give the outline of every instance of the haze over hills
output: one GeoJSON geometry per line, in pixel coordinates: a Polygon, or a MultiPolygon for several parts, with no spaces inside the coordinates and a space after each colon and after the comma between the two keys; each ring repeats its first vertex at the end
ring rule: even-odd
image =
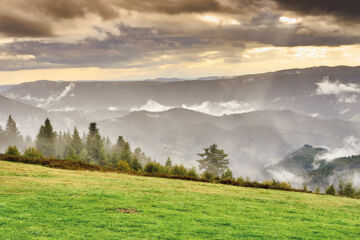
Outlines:
{"type": "Polygon", "coordinates": [[[302,69],[293,69],[261,74],[232,77],[227,79],[181,80],[121,82],[88,82],[40,81],[20,84],[2,93],[5,97],[0,98],[0,104],[8,106],[12,104],[12,108],[0,108],[3,119],[10,113],[16,115],[21,130],[25,133],[34,136],[44,118],[50,117],[56,130],[67,131],[76,125],[83,133],[87,128],[89,121],[98,121],[101,131],[113,140],[118,136],[123,136],[135,146],[139,146],[150,156],[162,162],[169,156],[176,162],[191,166],[196,165],[197,153],[210,144],[216,143],[229,154],[232,168],[235,174],[257,178],[262,178],[263,169],[282,160],[288,154],[306,144],[336,148],[341,147],[343,140],[350,136],[360,138],[359,126],[360,92],[360,67],[340,67],[321,67],[302,69]],[[37,127],[28,128],[28,118],[23,118],[21,114],[37,116],[30,122],[37,127]]]}
{"type": "Polygon", "coordinates": [[[20,84],[2,94],[12,99],[49,110],[66,111],[74,110],[83,111],[94,111],[108,109],[128,110],[134,108],[140,108],[147,105],[149,99],[168,108],[185,106],[192,109],[200,106],[213,103],[233,105],[234,113],[263,109],[287,109],[307,115],[319,116],[323,118],[339,118],[347,120],[358,120],[359,99],[360,89],[359,81],[360,75],[360,67],[350,67],[341,66],[337,67],[322,67],[303,69],[294,69],[268,73],[242,76],[226,79],[207,81],[198,80],[190,81],[162,82],[143,81],[129,82],[57,82],[43,81],[20,84]]]}
{"type": "Polygon", "coordinates": [[[331,148],[340,146],[344,138],[350,135],[360,137],[360,129],[358,124],[337,120],[329,120],[316,118],[298,114],[290,111],[256,111],[247,113],[221,116],[213,116],[185,109],[174,109],[155,113],[144,111],[134,112],[124,117],[99,122],[105,134],[114,138],[118,135],[122,135],[141,148],[147,153],[157,159],[164,160],[170,155],[175,161],[184,163],[188,166],[196,164],[197,154],[202,147],[217,143],[229,154],[232,168],[236,174],[260,177],[259,173],[266,166],[279,161],[293,149],[300,147],[305,143],[316,145],[325,145],[331,148]]]}
{"type": "Polygon", "coordinates": [[[346,181],[351,180],[356,185],[360,185],[360,155],[358,151],[360,144],[359,140],[353,137],[349,137],[344,140],[344,144],[341,148],[329,149],[321,147],[313,147],[307,144],[287,156],[279,162],[266,168],[262,174],[267,177],[290,182],[296,186],[301,186],[305,181],[313,189],[320,187],[324,189],[331,184],[336,185],[339,180],[346,181]],[[346,157],[342,156],[346,153],[346,157]]]}

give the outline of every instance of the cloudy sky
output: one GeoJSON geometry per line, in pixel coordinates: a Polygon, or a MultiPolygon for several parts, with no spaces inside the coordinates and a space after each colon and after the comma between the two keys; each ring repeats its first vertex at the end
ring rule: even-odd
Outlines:
{"type": "Polygon", "coordinates": [[[5,84],[45,79],[52,80],[132,80],[165,77],[191,78],[216,75],[235,75],[264,72],[288,68],[327,65],[360,65],[360,2],[356,0],[303,0],[299,1],[281,0],[30,0],[0,0],[0,83],[5,84]]]}

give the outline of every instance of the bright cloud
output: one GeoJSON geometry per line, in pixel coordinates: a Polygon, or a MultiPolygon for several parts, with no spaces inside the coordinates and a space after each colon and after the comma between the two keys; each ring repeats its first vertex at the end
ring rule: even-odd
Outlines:
{"type": "Polygon", "coordinates": [[[161,112],[176,108],[182,108],[195,111],[200,112],[211,115],[218,116],[243,113],[257,110],[256,107],[252,106],[248,103],[239,102],[235,100],[230,101],[226,102],[211,102],[207,101],[199,104],[191,105],[187,105],[183,104],[182,106],[166,106],[159,103],[153,100],[149,100],[145,105],[138,107],[134,107],[129,111],[142,111],[157,112],[161,112]]]}
{"type": "Polygon", "coordinates": [[[343,140],[343,146],[338,148],[332,149],[323,154],[319,155],[316,159],[324,159],[328,161],[334,160],[334,159],[342,157],[347,157],[355,155],[360,155],[360,140],[353,136],[349,136],[343,140]]]}
{"type": "Polygon", "coordinates": [[[358,95],[360,92],[360,85],[358,84],[352,83],[348,83],[346,84],[339,81],[330,81],[329,77],[324,77],[322,81],[318,83],[316,83],[317,87],[316,92],[317,95],[332,95],[336,96],[339,102],[346,103],[356,103],[358,99],[358,95]]]}

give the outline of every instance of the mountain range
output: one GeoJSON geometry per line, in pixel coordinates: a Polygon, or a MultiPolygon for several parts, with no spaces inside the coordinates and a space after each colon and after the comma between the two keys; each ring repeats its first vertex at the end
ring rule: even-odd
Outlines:
{"type": "Polygon", "coordinates": [[[304,145],[323,146],[329,149],[340,148],[347,137],[360,138],[360,82],[360,67],[321,67],[302,69],[292,69],[275,72],[216,79],[153,81],[121,82],[97,81],[89,82],[41,81],[25,83],[13,86],[0,94],[0,122],[4,122],[9,114],[13,115],[23,133],[34,137],[41,123],[48,116],[52,121],[56,130],[67,131],[76,126],[84,133],[87,129],[88,122],[97,121],[104,136],[109,136],[113,141],[118,136],[123,136],[135,146],[139,146],[150,156],[162,162],[169,156],[177,163],[182,163],[188,166],[196,165],[197,153],[212,143],[216,143],[228,153],[231,160],[231,167],[236,175],[248,176],[260,179],[266,168],[280,162],[290,153],[304,145]]]}

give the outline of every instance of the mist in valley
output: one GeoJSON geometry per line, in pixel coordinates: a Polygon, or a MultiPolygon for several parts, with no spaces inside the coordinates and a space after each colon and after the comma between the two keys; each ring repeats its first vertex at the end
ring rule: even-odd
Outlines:
{"type": "MultiPolygon", "coordinates": [[[[359,107],[360,86],[355,80],[358,76],[358,68],[341,67],[327,68],[316,68],[291,70],[262,74],[248,76],[242,76],[209,80],[177,81],[95,82],[38,81],[13,86],[1,93],[1,124],[4,129],[9,114],[14,118],[23,137],[34,140],[45,118],[50,118],[56,132],[71,132],[76,126],[82,136],[86,134],[89,122],[97,122],[102,136],[107,137],[114,143],[119,136],[123,136],[134,148],[139,147],[151,158],[163,164],[169,156],[176,164],[182,164],[187,167],[197,166],[198,154],[204,148],[214,143],[218,144],[229,156],[231,169],[235,176],[242,176],[261,181],[273,178],[300,186],[306,180],[305,176],[299,175],[286,169],[269,169],[306,144],[330,149],[321,157],[330,161],[337,158],[360,154],[359,143],[360,134],[359,107]]],[[[347,171],[327,177],[329,183],[347,175],[347,171]]],[[[353,182],[358,183],[358,174],[357,171],[348,173],[353,182]]],[[[4,145],[0,147],[3,151],[8,146],[4,145]]]]}

